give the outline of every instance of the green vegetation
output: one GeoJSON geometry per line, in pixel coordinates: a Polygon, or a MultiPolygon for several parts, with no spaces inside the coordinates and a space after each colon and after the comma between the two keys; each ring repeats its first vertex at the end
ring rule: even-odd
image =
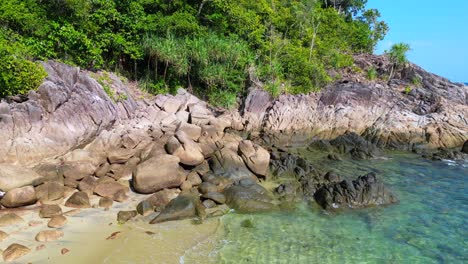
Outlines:
{"type": "Polygon", "coordinates": [[[405,94],[409,95],[408,94],[412,91],[412,89],[410,86],[406,86],[405,88],[405,92],[404,90],[405,94]]]}
{"type": "Polygon", "coordinates": [[[377,70],[376,71],[375,67],[370,67],[367,71],[367,78],[372,81],[373,80],[377,79],[378,75],[377,70]]]}
{"type": "Polygon", "coordinates": [[[390,79],[392,78],[395,71],[396,70],[401,68],[405,66],[407,62],[407,55],[406,57],[407,52],[411,49],[409,45],[410,44],[402,43],[397,43],[392,46],[390,50],[386,52],[392,64],[392,66],[389,78],[390,79]]]}
{"type": "Polygon", "coordinates": [[[413,80],[411,80],[413,85],[419,87],[423,86],[422,85],[422,81],[420,77],[416,77],[416,76],[411,79],[413,80]]]}
{"type": "MultiPolygon", "coordinates": [[[[171,92],[181,85],[214,104],[228,107],[235,105],[237,96],[242,93],[253,76],[259,81],[263,82],[266,89],[276,96],[282,93],[303,93],[319,90],[332,80],[329,72],[345,67],[353,66],[353,54],[373,51],[376,43],[384,37],[388,29],[387,25],[379,19],[379,11],[365,8],[366,0],[257,0],[174,0],[170,1],[152,0],[3,0],[0,4],[0,48],[2,58],[10,56],[22,61],[56,59],[91,70],[103,69],[120,72],[130,79],[140,80],[142,88],[152,92],[171,92]]],[[[14,67],[19,79],[23,93],[37,85],[41,69],[34,64],[27,65],[36,67],[37,74],[29,74],[30,68],[14,67]],[[25,79],[24,71],[29,77],[36,76],[33,80],[25,79]]],[[[1,95],[14,94],[16,90],[9,91],[2,85],[1,95]]],[[[2,65],[0,71],[5,75],[9,68],[2,65]]]]}

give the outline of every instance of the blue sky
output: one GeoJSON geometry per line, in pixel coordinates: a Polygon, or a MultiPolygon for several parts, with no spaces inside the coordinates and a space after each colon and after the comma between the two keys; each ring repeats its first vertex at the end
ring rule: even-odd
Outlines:
{"type": "Polygon", "coordinates": [[[431,0],[368,0],[367,8],[376,8],[381,12],[382,18],[389,25],[390,30],[385,39],[379,43],[376,53],[380,54],[394,43],[402,42],[409,43],[412,49],[408,55],[409,60],[421,66],[427,70],[457,82],[468,82],[468,0],[453,0],[449,1],[431,0]]]}

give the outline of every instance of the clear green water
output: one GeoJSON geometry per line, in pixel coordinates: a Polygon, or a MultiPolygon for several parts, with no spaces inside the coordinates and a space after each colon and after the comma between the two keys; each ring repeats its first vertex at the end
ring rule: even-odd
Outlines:
{"type": "Polygon", "coordinates": [[[230,213],[222,218],[226,233],[217,247],[206,259],[216,263],[395,263],[468,263],[468,164],[426,161],[415,156],[407,155],[391,155],[389,160],[353,161],[344,161],[336,164],[336,170],[346,175],[359,175],[373,170],[399,196],[400,203],[392,206],[329,214],[317,208],[311,209],[304,205],[291,212],[279,212],[267,214],[245,215],[230,213]],[[250,219],[254,223],[254,228],[245,228],[240,225],[246,219],[250,219]]]}

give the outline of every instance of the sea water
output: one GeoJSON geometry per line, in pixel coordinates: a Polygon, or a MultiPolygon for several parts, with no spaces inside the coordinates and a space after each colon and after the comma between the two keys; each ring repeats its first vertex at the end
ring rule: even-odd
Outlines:
{"type": "Polygon", "coordinates": [[[335,171],[353,178],[372,171],[398,196],[400,202],[389,206],[355,210],[345,210],[337,212],[327,212],[315,207],[302,204],[292,211],[263,214],[237,214],[233,212],[222,217],[223,233],[218,239],[217,244],[207,252],[202,245],[187,252],[181,259],[185,263],[379,263],[468,263],[468,163],[447,161],[429,161],[412,154],[391,154],[388,158],[366,161],[344,161],[333,163],[335,171]],[[244,228],[246,219],[252,224],[244,228]]]}

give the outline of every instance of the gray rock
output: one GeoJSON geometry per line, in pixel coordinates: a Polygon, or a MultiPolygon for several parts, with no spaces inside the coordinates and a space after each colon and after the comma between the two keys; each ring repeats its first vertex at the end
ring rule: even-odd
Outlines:
{"type": "Polygon", "coordinates": [[[362,176],[351,182],[351,181],[344,180],[338,183],[332,183],[324,186],[317,190],[317,191],[314,195],[316,202],[325,209],[330,209],[346,207],[355,208],[390,204],[398,202],[398,200],[394,194],[387,188],[386,188],[382,182],[378,181],[374,173],[369,173],[369,174],[362,176]]]}

